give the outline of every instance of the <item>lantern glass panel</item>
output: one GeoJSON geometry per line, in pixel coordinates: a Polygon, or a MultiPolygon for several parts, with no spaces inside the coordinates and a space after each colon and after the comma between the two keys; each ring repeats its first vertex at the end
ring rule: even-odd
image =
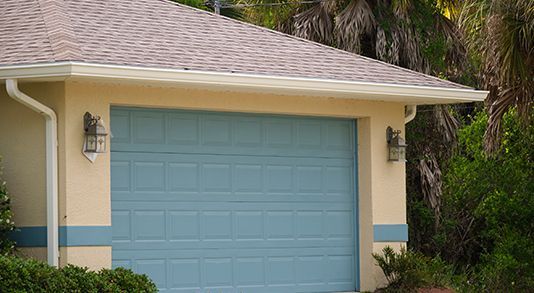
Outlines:
{"type": "Polygon", "coordinates": [[[102,153],[106,151],[106,139],[105,135],[97,135],[96,138],[96,152],[98,153],[102,153]]]}
{"type": "Polygon", "coordinates": [[[399,156],[398,160],[402,162],[406,161],[406,147],[404,146],[400,146],[399,149],[399,156]]]}
{"type": "Polygon", "coordinates": [[[94,119],[85,123],[89,124],[85,130],[85,152],[98,153],[102,153],[106,152],[106,148],[107,144],[106,138],[107,134],[105,128],[100,120],[94,120],[94,119]]]}
{"type": "Polygon", "coordinates": [[[390,146],[389,149],[389,160],[392,161],[398,161],[399,159],[399,151],[398,147],[392,146],[390,146]]]}
{"type": "Polygon", "coordinates": [[[87,152],[96,152],[97,150],[97,136],[95,135],[87,135],[86,138],[86,148],[85,148],[87,152]]]}

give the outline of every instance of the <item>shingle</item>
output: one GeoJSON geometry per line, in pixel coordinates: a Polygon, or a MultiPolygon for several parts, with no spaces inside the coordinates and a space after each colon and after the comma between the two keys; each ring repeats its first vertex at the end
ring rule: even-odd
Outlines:
{"type": "Polygon", "coordinates": [[[168,0],[115,0],[111,1],[93,0],[1,0],[0,5],[0,65],[28,64],[45,62],[72,61],[105,64],[237,73],[352,81],[452,88],[467,88],[461,85],[302,39],[175,3],[168,0]]]}

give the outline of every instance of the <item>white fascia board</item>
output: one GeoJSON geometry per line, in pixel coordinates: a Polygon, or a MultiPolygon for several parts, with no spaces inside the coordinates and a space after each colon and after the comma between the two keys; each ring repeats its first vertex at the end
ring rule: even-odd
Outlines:
{"type": "Polygon", "coordinates": [[[72,64],[69,62],[61,62],[59,63],[45,63],[24,65],[4,66],[0,66],[0,79],[4,80],[11,79],[16,79],[20,81],[24,81],[26,79],[32,79],[51,78],[64,79],[68,77],[72,67],[72,64]]]}
{"type": "Polygon", "coordinates": [[[311,93],[334,97],[356,95],[358,99],[389,101],[407,101],[421,103],[444,103],[483,101],[489,92],[472,89],[461,89],[374,83],[319,79],[231,73],[209,72],[186,70],[151,68],[128,66],[95,64],[78,62],[59,62],[53,63],[11,66],[0,66],[0,79],[16,78],[20,80],[29,79],[47,79],[51,78],[62,79],[79,77],[140,82],[158,82],[184,84],[192,84],[210,86],[228,86],[252,90],[282,90],[288,94],[295,93],[305,94],[311,93]]]}

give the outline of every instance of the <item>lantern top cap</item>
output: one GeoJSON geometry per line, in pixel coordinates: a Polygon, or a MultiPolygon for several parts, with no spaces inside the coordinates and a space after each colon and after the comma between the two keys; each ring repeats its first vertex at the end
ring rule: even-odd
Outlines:
{"type": "Polygon", "coordinates": [[[388,145],[393,146],[407,146],[404,139],[400,136],[401,130],[394,130],[389,126],[387,129],[386,133],[386,137],[388,145]]]}
{"type": "Polygon", "coordinates": [[[107,133],[104,125],[100,116],[94,116],[88,112],[86,112],[84,116],[84,126],[86,134],[93,135],[99,135],[103,136],[107,135],[107,133]]]}
{"type": "Polygon", "coordinates": [[[400,130],[397,134],[396,132],[395,134],[391,140],[390,143],[391,146],[407,146],[404,139],[400,136],[400,130]]]}

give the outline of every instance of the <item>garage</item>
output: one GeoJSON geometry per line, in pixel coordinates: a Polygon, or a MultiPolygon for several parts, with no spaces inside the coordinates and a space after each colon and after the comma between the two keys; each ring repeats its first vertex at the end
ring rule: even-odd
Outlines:
{"type": "Polygon", "coordinates": [[[357,196],[356,191],[355,121],[347,119],[152,109],[111,107],[111,167],[112,267],[125,267],[150,276],[161,291],[196,292],[321,292],[354,291],[358,288],[357,196]]]}

